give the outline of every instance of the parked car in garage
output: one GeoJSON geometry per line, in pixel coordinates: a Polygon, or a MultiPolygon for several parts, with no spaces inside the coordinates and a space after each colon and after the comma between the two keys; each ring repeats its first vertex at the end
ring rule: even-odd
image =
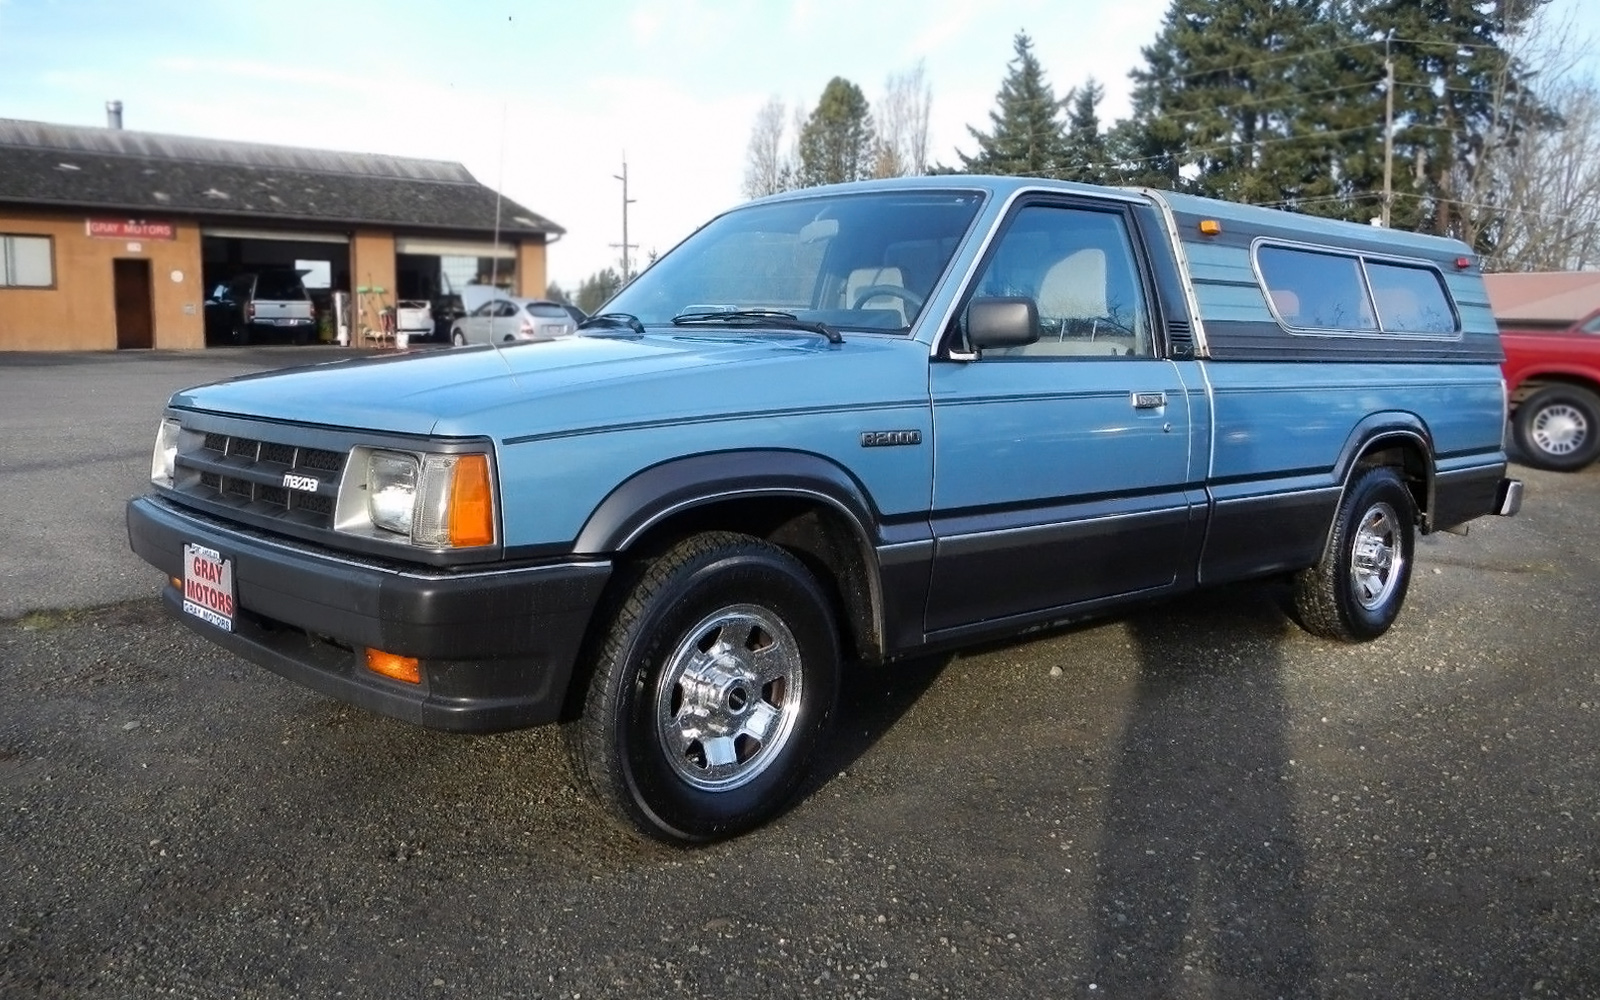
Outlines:
{"type": "Polygon", "coordinates": [[[1511,431],[1524,461],[1535,467],[1560,471],[1583,469],[1600,457],[1600,310],[1559,331],[1502,328],[1501,337],[1505,355],[1503,370],[1511,412],[1511,431]]]}
{"type": "Polygon", "coordinates": [[[265,340],[286,339],[298,344],[308,343],[316,333],[316,311],[299,271],[290,268],[264,268],[257,271],[238,274],[215,288],[204,304],[205,322],[208,342],[227,342],[245,344],[265,340]]]}
{"type": "Polygon", "coordinates": [[[455,345],[551,340],[575,333],[577,323],[561,304],[546,300],[515,298],[501,296],[486,301],[452,324],[451,342],[455,345]]]}

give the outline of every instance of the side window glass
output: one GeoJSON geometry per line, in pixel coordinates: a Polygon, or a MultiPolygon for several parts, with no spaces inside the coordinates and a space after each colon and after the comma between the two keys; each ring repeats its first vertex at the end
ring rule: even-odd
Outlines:
{"type": "Polygon", "coordinates": [[[1359,260],[1352,256],[1272,246],[1260,246],[1257,251],[1257,263],[1273,308],[1285,326],[1299,329],[1377,332],[1378,325],[1362,279],[1359,260]]]}
{"type": "Polygon", "coordinates": [[[1600,334],[1600,314],[1595,315],[1582,324],[1580,328],[1583,333],[1600,334]]]}
{"type": "Polygon", "coordinates": [[[1386,332],[1438,334],[1454,334],[1458,328],[1457,318],[1451,306],[1440,276],[1431,269],[1370,261],[1366,263],[1368,277],[1377,309],[1380,327],[1386,332]]]}
{"type": "Polygon", "coordinates": [[[510,317],[515,315],[517,311],[516,306],[509,301],[501,300],[496,304],[496,308],[494,314],[497,317],[510,317]]]}
{"type": "Polygon", "coordinates": [[[492,301],[479,306],[473,310],[471,315],[475,317],[487,317],[492,316],[496,303],[492,301]]]}
{"type": "Polygon", "coordinates": [[[986,351],[984,356],[1038,358],[1117,358],[1154,356],[1150,314],[1125,218],[1120,212],[1048,206],[1027,206],[1017,213],[1002,236],[976,287],[978,296],[1026,296],[1037,303],[1041,329],[1038,343],[986,351]]]}

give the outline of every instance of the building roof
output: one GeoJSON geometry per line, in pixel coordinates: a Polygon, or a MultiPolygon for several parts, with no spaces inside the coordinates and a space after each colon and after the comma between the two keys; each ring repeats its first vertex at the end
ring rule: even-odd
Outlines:
{"type": "Polygon", "coordinates": [[[491,232],[497,229],[509,236],[564,233],[560,226],[481,184],[462,165],[452,162],[178,136],[144,132],[0,119],[0,202],[212,218],[373,225],[420,229],[491,232]]]}
{"type": "Polygon", "coordinates": [[[1566,326],[1600,309],[1600,271],[1493,273],[1484,275],[1493,313],[1498,322],[1566,326]]]}

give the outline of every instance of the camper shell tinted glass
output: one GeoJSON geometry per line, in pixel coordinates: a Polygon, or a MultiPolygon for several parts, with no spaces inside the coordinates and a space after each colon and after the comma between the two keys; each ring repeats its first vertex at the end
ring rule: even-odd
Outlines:
{"type": "Polygon", "coordinates": [[[1364,335],[1382,334],[1453,338],[1460,335],[1460,321],[1438,269],[1424,264],[1394,261],[1350,252],[1258,242],[1255,247],[1256,272],[1269,305],[1280,323],[1291,331],[1364,335]]]}

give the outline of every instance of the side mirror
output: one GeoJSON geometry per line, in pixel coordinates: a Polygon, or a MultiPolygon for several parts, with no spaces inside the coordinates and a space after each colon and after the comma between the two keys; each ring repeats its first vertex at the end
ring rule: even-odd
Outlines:
{"type": "Polygon", "coordinates": [[[1024,296],[974,298],[967,307],[966,330],[968,344],[974,349],[1016,347],[1034,344],[1041,338],[1037,304],[1033,298],[1024,296]]]}

